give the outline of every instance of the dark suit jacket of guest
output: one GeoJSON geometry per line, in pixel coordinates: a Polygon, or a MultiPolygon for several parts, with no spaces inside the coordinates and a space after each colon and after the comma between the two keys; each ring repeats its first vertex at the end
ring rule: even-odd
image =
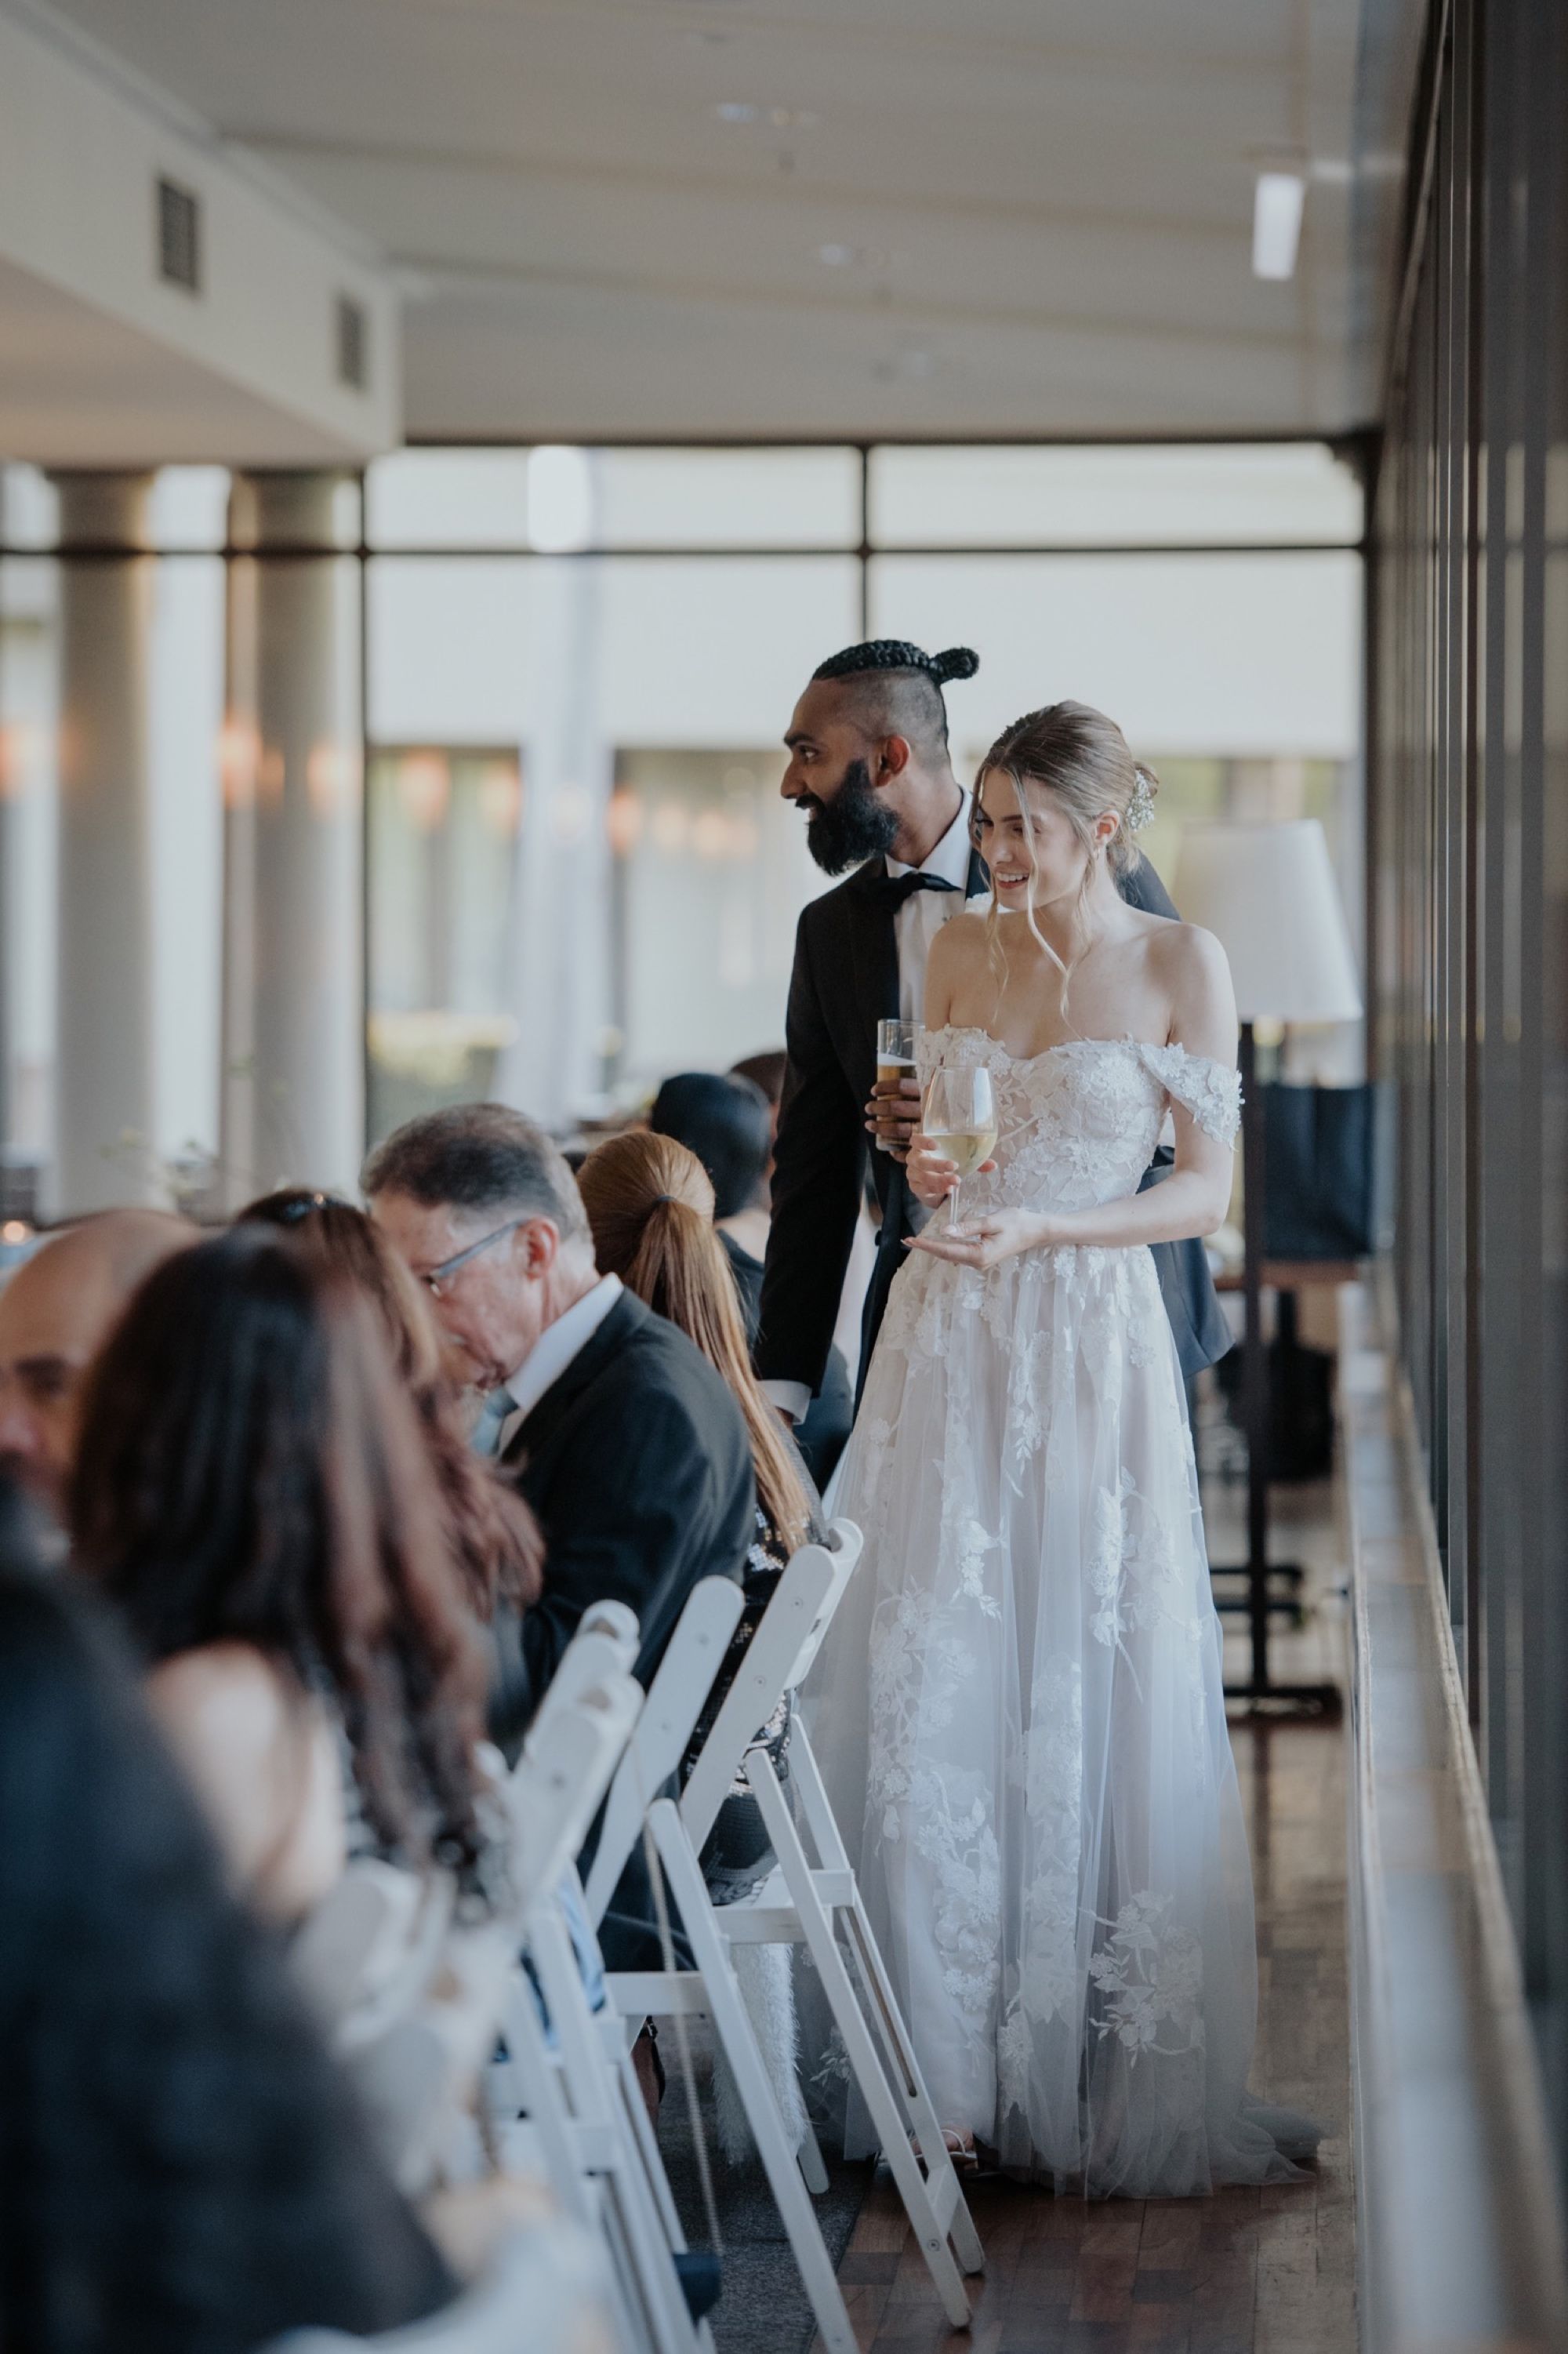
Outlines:
{"type": "MultiPolygon", "coordinates": [[[[761,1377],[805,1382],[817,1393],[828,1358],[868,1161],[881,1214],[876,1262],[865,1302],[858,1394],[911,1225],[904,1165],[870,1145],[863,1111],[874,1082],[876,1024],[899,1012],[897,943],[893,914],[870,890],[885,870],[874,859],[832,891],[807,905],[800,918],[787,1016],[788,1066],[776,1147],[770,1227],[756,1361],[761,1377]]],[[[1188,1377],[1228,1351],[1231,1341],[1200,1240],[1152,1247],[1184,1374],[1188,1377]]],[[[1178,913],[1147,860],[1118,885],[1128,904],[1172,918],[1178,913]]],[[[987,871],[977,852],[971,857],[968,894],[988,889],[987,871]]],[[[1150,1169],[1143,1184],[1159,1182],[1173,1158],[1167,1150],[1150,1169]]]]}
{"type": "Polygon", "coordinates": [[[722,1378],[683,1334],[630,1293],[623,1293],[579,1353],[526,1416],[502,1460],[539,1518],[546,1546],[544,1592],[535,1606],[498,1628],[499,1663],[490,1710],[492,1737],[512,1755],[585,1611],[598,1601],[619,1598],[637,1613],[642,1640],[634,1672],[649,1683],[692,1588],[711,1575],[739,1580],[753,1534],[755,1491],[751,1448],[740,1408],[722,1378]]]}

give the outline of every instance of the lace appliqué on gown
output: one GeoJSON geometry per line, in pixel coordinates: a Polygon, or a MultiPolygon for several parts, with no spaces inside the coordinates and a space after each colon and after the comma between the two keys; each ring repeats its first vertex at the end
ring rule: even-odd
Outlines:
{"type": "MultiPolygon", "coordinates": [[[[1088,2190],[1156,2196],[1287,2179],[1295,2170],[1245,2095],[1256,2008],[1255,1946],[1245,1840],[1224,1712],[1219,1651],[1183,1389],[1152,1260],[1147,1251],[1066,1247],[1021,1254],[983,1273],[916,1255],[896,1278],[834,1506],[866,1531],[866,1556],[809,1688],[814,1743],[940,2117],[996,2148],[1008,2169],[1088,2190]]],[[[1239,1119],[1238,1075],[1176,1044],[1082,1040],[1021,1060],[977,1030],[948,1029],[926,1038],[921,1064],[984,1062],[991,1071],[1000,1124],[995,1172],[966,1187],[968,1206],[1082,1207],[1135,1193],[1172,1103],[1221,1142],[1234,1140],[1239,1119]]]]}

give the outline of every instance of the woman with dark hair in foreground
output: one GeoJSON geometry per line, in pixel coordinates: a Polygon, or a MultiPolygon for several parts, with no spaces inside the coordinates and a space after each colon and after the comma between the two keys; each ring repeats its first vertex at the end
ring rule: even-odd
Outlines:
{"type": "Polygon", "coordinates": [[[241,1212],[237,1223],[260,1222],[283,1229],[326,1267],[338,1269],[360,1288],[380,1316],[397,1368],[415,1403],[440,1499],[450,1543],[477,1616],[489,1623],[500,1600],[522,1609],[538,1598],[544,1550],[537,1523],[526,1501],[474,1453],[460,1423],[459,1391],[448,1373],[429,1299],[372,1219],[356,1206],[318,1191],[290,1187],[259,1199],[241,1212]]]}
{"type": "Polygon", "coordinates": [[[0,1491],[0,2343],[20,2354],[249,2354],[280,2332],[308,2324],[370,2334],[432,2313],[455,2293],[447,2267],[383,2171],[346,2089],[316,2041],[267,1939],[230,1896],[207,1829],[149,1723],[118,1641],[66,1579],[40,1579],[19,1558],[7,1491],[0,1491]]]}
{"type": "Polygon", "coordinates": [[[442,1865],[475,1885],[482,1844],[475,1807],[485,1667],[415,1410],[392,1365],[380,1322],[356,1286],[285,1237],[255,1225],[238,1228],[166,1262],[142,1286],[100,1360],[88,1394],[70,1513],[77,1564],[117,1603],[152,1669],[148,1695],[209,1809],[239,1883],[276,1919],[301,1919],[335,1882],[351,1840],[418,1870],[442,1865]]]}

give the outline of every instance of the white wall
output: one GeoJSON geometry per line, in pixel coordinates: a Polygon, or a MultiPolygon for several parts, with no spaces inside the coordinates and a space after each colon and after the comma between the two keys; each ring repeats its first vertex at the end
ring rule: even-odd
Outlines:
{"type": "Polygon", "coordinates": [[[400,314],[393,281],[361,244],[149,93],[136,91],[61,25],[0,16],[0,323],[10,348],[0,388],[0,451],[64,464],[129,464],[202,455],[279,465],[357,458],[395,444],[401,431],[400,314]],[[198,293],[163,282],[157,269],[155,182],[163,175],[195,193],[201,206],[203,262],[198,293]],[[365,391],[337,381],[334,308],[339,292],[352,296],[366,313],[370,365],[365,391]],[[119,373],[127,395],[120,417],[104,391],[119,373]],[[146,376],[157,398],[138,401],[132,378],[146,376]]]}

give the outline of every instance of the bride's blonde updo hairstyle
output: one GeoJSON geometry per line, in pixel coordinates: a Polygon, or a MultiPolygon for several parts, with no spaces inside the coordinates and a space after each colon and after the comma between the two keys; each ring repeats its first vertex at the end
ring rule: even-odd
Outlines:
{"type": "Polygon", "coordinates": [[[1005,729],[987,753],[978,771],[977,793],[988,772],[1008,775],[1022,799],[1026,782],[1045,787],[1065,811],[1086,852],[1095,853],[1095,823],[1107,811],[1119,820],[1106,855],[1118,875],[1135,870],[1140,855],[1131,836],[1153,815],[1152,801],[1160,782],[1152,770],[1134,760],[1120,727],[1100,711],[1066,699],[1021,717],[1005,729]]]}
{"type": "MultiPolygon", "coordinates": [[[[1099,849],[1095,832],[1097,822],[1108,811],[1119,821],[1104,854],[1117,876],[1134,872],[1141,857],[1132,836],[1151,820],[1159,780],[1153,770],[1134,759],[1120,727],[1097,708],[1065,699],[1018,718],[996,739],[976,772],[975,806],[988,774],[1007,776],[1027,819],[1027,784],[1045,789],[1063,810],[1088,856],[1079,894],[1079,909],[1091,886],[1099,849]]],[[[1033,878],[1025,915],[1030,933],[1063,975],[1063,1012],[1070,970],[1042,935],[1035,921],[1033,878]]],[[[1001,968],[1000,908],[993,886],[990,920],[993,968],[1001,968]]]]}

